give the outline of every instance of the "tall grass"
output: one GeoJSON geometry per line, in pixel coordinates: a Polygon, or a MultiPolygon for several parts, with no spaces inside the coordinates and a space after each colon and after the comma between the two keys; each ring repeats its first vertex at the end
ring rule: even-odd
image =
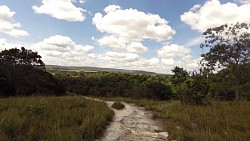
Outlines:
{"type": "Polygon", "coordinates": [[[10,141],[21,140],[29,141],[40,140],[75,141],[84,140],[89,141],[94,139],[104,127],[106,124],[112,120],[113,111],[108,108],[105,103],[96,101],[88,100],[82,97],[21,97],[17,98],[0,98],[0,139],[3,140],[12,140],[10,141]]]}
{"type": "Polygon", "coordinates": [[[163,119],[164,125],[173,137],[171,138],[176,138],[181,141],[189,140],[206,141],[250,141],[250,102],[241,102],[238,104],[226,102],[214,102],[210,105],[206,106],[182,105],[178,101],[170,102],[163,102],[145,101],[146,100],[138,102],[144,106],[148,109],[153,111],[153,117],[163,119]]]}
{"type": "Polygon", "coordinates": [[[185,105],[181,105],[179,101],[174,101],[170,102],[166,101],[140,100],[120,98],[113,98],[113,100],[119,101],[123,101],[132,102],[144,107],[148,110],[151,110],[153,113],[153,118],[159,118],[163,120],[163,125],[169,133],[170,135],[169,139],[176,139],[179,141],[250,141],[250,101],[242,101],[237,104],[236,103],[219,101],[213,101],[210,105],[204,106],[185,105]]]}

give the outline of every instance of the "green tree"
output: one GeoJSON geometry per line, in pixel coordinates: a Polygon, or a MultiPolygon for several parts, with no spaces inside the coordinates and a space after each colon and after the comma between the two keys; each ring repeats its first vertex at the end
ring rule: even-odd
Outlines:
{"type": "Polygon", "coordinates": [[[188,76],[189,76],[187,71],[182,68],[176,66],[173,70],[171,70],[174,74],[171,79],[172,79],[172,83],[176,86],[179,87],[178,92],[179,97],[182,104],[183,104],[184,100],[184,94],[182,88],[182,84],[187,80],[188,76]]]}
{"type": "Polygon", "coordinates": [[[26,95],[37,94],[48,95],[53,94],[60,95],[64,93],[64,89],[61,87],[60,82],[55,79],[51,74],[45,71],[45,64],[42,62],[41,57],[38,53],[26,49],[23,47],[20,49],[15,48],[7,50],[3,50],[0,54],[0,96],[9,96],[20,95],[24,96],[26,95]]]}
{"type": "Polygon", "coordinates": [[[31,51],[33,50],[28,50],[23,47],[21,47],[21,50],[16,48],[14,48],[7,50],[6,49],[1,52],[0,53],[0,63],[14,66],[18,65],[31,66],[36,67],[34,68],[45,70],[45,65],[41,59],[42,57],[36,52],[31,51]]]}
{"type": "Polygon", "coordinates": [[[228,68],[229,71],[230,69],[231,76],[234,81],[235,85],[235,100],[239,102],[240,94],[240,81],[241,75],[240,66],[250,62],[250,24],[242,23],[238,23],[230,25],[226,24],[218,27],[212,28],[207,29],[203,34],[204,39],[205,37],[205,42],[201,44],[201,48],[209,48],[210,50],[206,53],[202,54],[203,60],[203,64],[212,69],[221,68],[219,67],[228,68]]]}

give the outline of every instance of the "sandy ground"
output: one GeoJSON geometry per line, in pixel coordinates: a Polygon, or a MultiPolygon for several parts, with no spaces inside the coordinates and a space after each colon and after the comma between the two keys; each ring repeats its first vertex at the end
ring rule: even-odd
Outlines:
{"type": "MultiPolygon", "coordinates": [[[[95,141],[163,141],[167,140],[168,134],[167,132],[163,132],[158,122],[154,121],[150,112],[146,111],[141,107],[138,107],[132,104],[123,103],[126,107],[122,110],[117,110],[113,109],[115,113],[114,117],[113,122],[109,125],[101,138],[102,139],[98,139],[95,141]]],[[[107,101],[108,107],[109,105],[110,109],[113,102],[109,101],[107,101]]]]}

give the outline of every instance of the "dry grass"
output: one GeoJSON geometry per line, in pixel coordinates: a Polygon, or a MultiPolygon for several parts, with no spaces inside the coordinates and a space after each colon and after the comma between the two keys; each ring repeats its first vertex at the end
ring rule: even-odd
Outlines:
{"type": "Polygon", "coordinates": [[[177,139],[180,141],[237,141],[250,141],[250,101],[242,101],[238,104],[230,102],[214,101],[209,105],[205,106],[181,105],[179,101],[174,101],[170,102],[166,101],[140,100],[120,98],[113,98],[111,100],[132,102],[144,107],[148,110],[151,110],[153,113],[153,118],[159,118],[163,120],[164,125],[166,129],[170,134],[170,139],[177,139]]]}
{"type": "Polygon", "coordinates": [[[22,97],[18,98],[0,98],[0,140],[9,140],[13,141],[18,140],[32,141],[37,140],[49,140],[66,141],[70,140],[73,141],[84,140],[89,141],[94,139],[112,119],[114,113],[107,107],[105,103],[100,102],[96,101],[88,100],[82,97],[22,97]]]}

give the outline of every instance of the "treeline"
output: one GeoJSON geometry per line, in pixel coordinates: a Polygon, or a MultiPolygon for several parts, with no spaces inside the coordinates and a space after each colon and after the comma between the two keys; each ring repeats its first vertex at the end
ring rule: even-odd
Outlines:
{"type": "MultiPolygon", "coordinates": [[[[182,104],[196,104],[201,105],[205,103],[208,103],[210,99],[228,101],[232,101],[236,99],[235,90],[235,80],[230,72],[230,68],[223,69],[216,73],[211,72],[209,69],[202,69],[196,70],[192,72],[188,72],[184,69],[179,67],[175,67],[172,71],[174,73],[171,79],[173,84],[173,88],[174,92],[182,104]]],[[[250,100],[250,64],[247,64],[240,66],[240,70],[241,75],[240,80],[240,92],[241,98],[246,100],[250,100]]]]}
{"type": "Polygon", "coordinates": [[[60,80],[65,89],[68,93],[84,95],[98,96],[107,97],[121,96],[121,97],[144,98],[159,100],[163,100],[172,99],[174,95],[173,94],[170,79],[170,77],[163,75],[143,75],[123,73],[101,72],[95,72],[73,71],[67,71],[59,69],[51,69],[47,70],[54,75],[56,79],[60,80]]]}
{"type": "MultiPolygon", "coordinates": [[[[98,72],[87,72],[76,70],[65,70],[57,68],[54,68],[46,70],[45,65],[38,54],[22,47],[21,50],[17,49],[3,50],[5,51],[0,52],[0,96],[17,96],[40,95],[57,95],[57,96],[69,94],[86,95],[91,96],[112,97],[116,96],[138,98],[145,98],[157,100],[179,100],[184,104],[198,104],[200,105],[212,98],[218,100],[235,100],[235,81],[229,68],[223,69],[216,73],[214,73],[207,69],[202,69],[192,72],[188,72],[184,69],[176,66],[172,71],[174,75],[144,75],[124,73],[98,72]]],[[[250,101],[250,63],[240,66],[241,75],[240,80],[241,97],[250,101]]]]}
{"type": "Polygon", "coordinates": [[[45,70],[45,65],[41,59],[41,56],[36,52],[31,51],[26,49],[23,47],[20,49],[14,48],[0,52],[0,97],[7,96],[25,96],[37,94],[42,95],[61,95],[65,93],[64,88],[61,86],[59,81],[55,79],[52,75],[45,70]]]}

